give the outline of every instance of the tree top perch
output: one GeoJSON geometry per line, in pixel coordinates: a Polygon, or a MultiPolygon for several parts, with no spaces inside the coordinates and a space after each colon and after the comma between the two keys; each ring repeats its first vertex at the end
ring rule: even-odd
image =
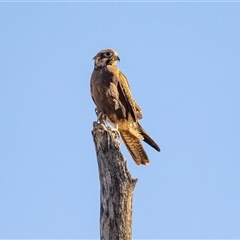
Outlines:
{"type": "Polygon", "coordinates": [[[127,168],[125,159],[120,151],[120,142],[115,133],[111,128],[99,123],[95,122],[94,121],[92,133],[95,145],[98,164],[100,184],[100,232],[101,240],[131,240],[132,230],[132,205],[133,193],[137,180],[132,178],[130,173],[127,168]]]}

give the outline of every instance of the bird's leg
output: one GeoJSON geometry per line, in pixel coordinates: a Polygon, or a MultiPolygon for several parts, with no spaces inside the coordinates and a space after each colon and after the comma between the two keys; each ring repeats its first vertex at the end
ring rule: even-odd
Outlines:
{"type": "Polygon", "coordinates": [[[97,116],[97,119],[100,123],[105,125],[104,121],[106,121],[106,116],[97,108],[95,108],[95,112],[97,116]]]}
{"type": "Polygon", "coordinates": [[[103,112],[102,112],[97,108],[95,108],[95,112],[97,116],[97,122],[99,122],[99,123],[105,131],[109,131],[108,128],[105,123],[106,119],[106,117],[103,112]]]}
{"type": "Polygon", "coordinates": [[[104,125],[105,128],[106,126],[105,122],[108,122],[116,128],[112,128],[108,126],[107,128],[114,134],[114,137],[119,139],[120,137],[120,133],[118,129],[118,124],[116,124],[116,125],[110,122],[109,119],[107,119],[106,115],[97,108],[95,108],[95,112],[97,116],[97,118],[100,124],[104,125]]]}

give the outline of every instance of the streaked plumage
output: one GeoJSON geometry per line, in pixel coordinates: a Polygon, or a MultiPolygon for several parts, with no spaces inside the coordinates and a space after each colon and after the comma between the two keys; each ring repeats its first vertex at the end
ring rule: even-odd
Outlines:
{"type": "Polygon", "coordinates": [[[139,164],[145,165],[149,163],[149,160],[140,140],[144,141],[158,151],[160,151],[159,147],[151,138],[139,124],[138,120],[142,119],[141,109],[137,104],[133,98],[130,91],[130,87],[126,77],[118,68],[116,64],[120,59],[118,56],[117,52],[112,49],[107,49],[99,52],[94,58],[94,69],[91,78],[91,94],[99,112],[103,113],[108,121],[115,126],[117,126],[121,136],[125,144],[136,164],[141,165],[139,164]]]}

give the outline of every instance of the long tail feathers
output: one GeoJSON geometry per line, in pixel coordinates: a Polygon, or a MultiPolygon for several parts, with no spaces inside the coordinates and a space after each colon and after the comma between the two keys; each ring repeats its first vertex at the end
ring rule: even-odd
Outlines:
{"type": "Polygon", "coordinates": [[[156,150],[160,152],[160,148],[155,142],[146,132],[141,126],[138,122],[138,127],[141,134],[144,138],[143,141],[144,141],[156,150]]]}
{"type": "Polygon", "coordinates": [[[140,141],[140,139],[144,141],[156,150],[160,152],[160,148],[141,126],[138,122],[136,126],[135,124],[135,128],[129,129],[119,129],[120,134],[125,144],[133,159],[137,165],[146,165],[150,163],[150,162],[146,153],[140,141]]]}
{"type": "Polygon", "coordinates": [[[119,131],[124,142],[131,155],[133,159],[137,165],[145,165],[149,164],[149,160],[147,155],[139,139],[133,135],[127,130],[123,130],[119,129],[119,131]]]}

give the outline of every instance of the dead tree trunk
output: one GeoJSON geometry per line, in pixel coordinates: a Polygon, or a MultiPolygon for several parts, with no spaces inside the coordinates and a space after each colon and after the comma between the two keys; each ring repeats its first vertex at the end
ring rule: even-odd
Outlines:
{"type": "Polygon", "coordinates": [[[126,161],[121,153],[119,148],[120,142],[116,137],[114,132],[109,128],[95,122],[94,121],[92,134],[94,140],[99,170],[100,186],[100,240],[132,240],[132,202],[134,189],[137,179],[132,179],[132,178],[126,166],[126,161]]]}

